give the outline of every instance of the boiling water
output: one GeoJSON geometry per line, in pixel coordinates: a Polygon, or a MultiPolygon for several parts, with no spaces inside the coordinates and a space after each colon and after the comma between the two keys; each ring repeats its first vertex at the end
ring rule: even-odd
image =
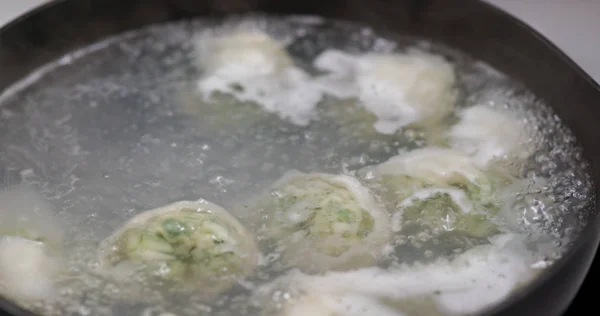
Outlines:
{"type": "MultiPolygon", "coordinates": [[[[312,60],[325,49],[334,48],[350,52],[388,52],[413,47],[445,56],[456,67],[460,107],[481,103],[516,111],[532,130],[538,149],[528,161],[522,176],[529,179],[549,178],[544,188],[530,192],[515,192],[514,216],[505,227],[529,236],[528,245],[539,266],[550,264],[568,248],[570,239],[584,226],[592,198],[591,183],[574,138],[555,115],[522,86],[484,64],[451,49],[410,38],[378,35],[368,27],[309,18],[280,19],[254,17],[227,21],[195,21],[156,26],[112,38],[47,66],[3,95],[0,105],[0,172],[3,190],[18,186],[30,187],[41,193],[64,231],[68,276],[58,282],[57,299],[51,303],[21,302],[28,308],[50,315],[107,315],[111,314],[176,315],[254,315],[273,308],[281,297],[289,298],[293,293],[275,291],[271,300],[254,300],[255,292],[284,273],[268,265],[216,300],[206,302],[193,294],[175,296],[164,289],[139,286],[144,280],[118,283],[96,273],[98,243],[138,213],[177,201],[203,198],[223,206],[240,218],[248,217],[240,206],[260,194],[287,171],[344,173],[382,162],[403,150],[426,146],[427,140],[412,129],[391,136],[356,132],[370,124],[360,121],[336,122],[327,107],[320,107],[314,120],[308,126],[298,126],[254,106],[244,113],[203,112],[193,106],[201,103],[195,89],[202,73],[198,66],[197,35],[218,26],[244,23],[263,30],[284,43],[297,64],[313,75],[312,60]]],[[[468,241],[459,247],[435,236],[415,236],[397,233],[391,245],[393,256],[378,264],[383,267],[427,263],[442,257],[452,258],[480,242],[468,241]]],[[[19,206],[27,208],[27,198],[19,206]]]]}

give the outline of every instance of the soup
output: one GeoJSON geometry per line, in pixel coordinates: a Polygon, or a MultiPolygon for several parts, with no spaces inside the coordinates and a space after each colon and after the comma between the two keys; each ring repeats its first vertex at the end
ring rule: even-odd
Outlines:
{"type": "Polygon", "coordinates": [[[556,116],[519,83],[465,54],[425,40],[378,33],[366,26],[311,17],[244,16],[222,20],[199,20],[158,25],[114,37],[51,63],[5,92],[1,100],[0,170],[4,180],[0,203],[0,288],[3,295],[43,315],[459,315],[477,313],[504,300],[537,277],[564,253],[586,222],[586,212],[593,199],[588,168],[573,137],[556,116]]]}

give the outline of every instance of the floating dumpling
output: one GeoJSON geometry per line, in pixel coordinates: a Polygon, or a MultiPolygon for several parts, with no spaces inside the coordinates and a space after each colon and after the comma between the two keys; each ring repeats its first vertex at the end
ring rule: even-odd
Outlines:
{"type": "MultiPolygon", "coordinates": [[[[200,66],[205,73],[199,84],[199,88],[204,100],[208,101],[218,93],[234,96],[237,101],[244,103],[256,103],[268,112],[277,114],[282,118],[298,125],[307,125],[314,116],[313,111],[316,105],[321,99],[322,93],[311,84],[312,78],[302,70],[294,66],[293,62],[282,45],[266,34],[258,31],[239,31],[234,33],[201,38],[198,44],[198,52],[200,60],[200,66]]],[[[218,97],[212,102],[220,102],[218,97]]]]}
{"type": "Polygon", "coordinates": [[[520,160],[526,159],[534,150],[536,146],[528,142],[529,136],[526,129],[525,123],[520,121],[515,117],[507,112],[489,107],[484,105],[477,105],[463,110],[459,113],[460,121],[456,125],[452,127],[448,134],[452,146],[463,151],[472,156],[475,162],[482,166],[486,166],[495,159],[510,159],[512,158],[520,160]]]}
{"type": "Polygon", "coordinates": [[[389,217],[373,198],[368,190],[356,179],[350,176],[315,173],[306,174],[297,172],[290,172],[275,184],[269,200],[261,211],[267,219],[266,229],[268,234],[282,245],[285,259],[291,265],[308,272],[317,272],[330,269],[349,269],[373,263],[378,251],[388,240],[390,234],[389,217]]]}
{"type": "Polygon", "coordinates": [[[59,254],[60,248],[63,238],[63,232],[53,216],[50,207],[38,193],[26,188],[16,188],[0,193],[0,213],[2,217],[0,224],[0,292],[20,300],[50,300],[55,292],[54,285],[61,270],[61,258],[59,254]]]}
{"type": "Polygon", "coordinates": [[[129,221],[119,230],[103,242],[100,248],[100,259],[102,264],[109,267],[124,264],[142,265],[150,275],[170,282],[180,288],[203,288],[203,292],[218,292],[233,284],[236,279],[243,278],[251,273],[258,263],[259,253],[253,238],[237,220],[221,207],[203,200],[193,202],[183,201],[142,213],[129,221]]]}
{"type": "Polygon", "coordinates": [[[498,212],[498,206],[493,197],[493,189],[508,182],[510,178],[499,173],[485,172],[477,167],[470,157],[456,150],[433,147],[427,147],[396,156],[381,164],[361,171],[366,180],[376,182],[380,187],[383,195],[390,205],[397,211],[394,215],[395,221],[395,230],[400,231],[405,226],[424,226],[436,234],[444,232],[456,231],[475,237],[485,237],[497,232],[495,225],[490,221],[490,217],[498,212]]]}
{"type": "Polygon", "coordinates": [[[321,54],[314,62],[316,68],[329,73],[317,80],[325,93],[341,99],[356,98],[366,110],[376,117],[374,128],[379,132],[385,134],[392,134],[403,127],[410,126],[431,125],[432,122],[438,122],[452,111],[456,98],[454,68],[442,58],[434,55],[413,51],[403,54],[398,53],[392,54],[370,53],[359,55],[351,55],[335,50],[328,50],[321,54]]]}
{"type": "Polygon", "coordinates": [[[54,282],[60,271],[59,260],[43,242],[28,239],[23,237],[7,236],[0,236],[0,288],[3,293],[11,295],[18,299],[35,300],[49,300],[54,293],[54,282]]]}

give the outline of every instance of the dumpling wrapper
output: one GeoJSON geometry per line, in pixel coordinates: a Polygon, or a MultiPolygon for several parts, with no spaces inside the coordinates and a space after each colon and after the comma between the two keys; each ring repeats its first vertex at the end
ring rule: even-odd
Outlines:
{"type": "Polygon", "coordinates": [[[260,290],[259,294],[266,296],[270,291],[283,289],[299,299],[292,299],[285,311],[291,311],[289,315],[295,315],[292,311],[319,311],[323,315],[345,315],[344,311],[351,307],[362,307],[363,314],[378,315],[380,311],[395,312],[390,309],[390,302],[400,302],[393,305],[400,309],[392,315],[403,315],[402,304],[427,298],[436,304],[426,308],[436,308],[442,315],[460,315],[477,313],[500,302],[536,276],[540,270],[533,267],[533,257],[526,249],[523,236],[512,234],[505,234],[489,238],[491,244],[478,246],[458,256],[451,261],[441,260],[425,265],[421,264],[394,266],[387,269],[372,267],[342,272],[329,272],[323,275],[308,275],[294,270],[260,290]]]}
{"type": "Polygon", "coordinates": [[[378,118],[373,127],[379,132],[385,134],[393,134],[398,130],[409,125],[431,125],[448,115],[452,111],[456,98],[456,92],[454,88],[455,76],[453,67],[442,58],[434,55],[413,51],[403,54],[368,53],[361,55],[352,55],[336,50],[327,50],[317,57],[314,63],[316,68],[329,73],[316,80],[321,88],[326,93],[341,99],[356,98],[360,101],[363,107],[378,118]]]}
{"type": "MultiPolygon", "coordinates": [[[[403,186],[393,187],[400,199],[404,199],[416,191],[423,189],[423,185],[437,187],[462,186],[468,189],[477,190],[477,195],[484,199],[491,198],[493,185],[485,171],[475,165],[472,158],[459,150],[437,147],[426,147],[397,155],[378,165],[368,167],[361,171],[366,180],[387,181],[389,185],[394,185],[394,177],[404,180],[403,186]]],[[[511,179],[505,174],[494,174],[496,181],[511,179]]]]}
{"type": "Polygon", "coordinates": [[[226,93],[232,95],[241,102],[254,102],[270,113],[275,113],[281,117],[295,124],[303,126],[308,124],[314,116],[314,109],[323,96],[320,90],[315,88],[309,75],[295,66],[291,58],[280,44],[266,34],[258,31],[239,31],[229,34],[200,38],[197,47],[200,58],[200,67],[204,70],[204,75],[197,85],[205,100],[209,101],[214,92],[226,93]]]}
{"type": "Polygon", "coordinates": [[[468,156],[457,150],[435,147],[426,147],[395,156],[373,168],[373,172],[379,175],[406,175],[416,178],[425,179],[429,182],[439,185],[446,185],[457,181],[464,182],[480,183],[485,184],[485,175],[479,168],[474,165],[472,159],[468,156]]]}
{"type": "Polygon", "coordinates": [[[269,219],[265,228],[267,234],[284,247],[283,256],[290,265],[312,273],[331,269],[344,270],[372,264],[385,243],[389,241],[391,232],[388,215],[375,200],[368,189],[355,178],[345,175],[333,175],[321,173],[302,173],[295,171],[289,172],[273,185],[271,197],[260,203],[261,210],[269,219]]]}
{"type": "Polygon", "coordinates": [[[259,262],[260,254],[253,237],[239,222],[236,218],[219,206],[204,200],[197,201],[182,201],[142,213],[133,218],[104,241],[99,248],[99,256],[102,268],[107,269],[116,267],[115,272],[120,273],[119,266],[145,265],[150,270],[150,274],[173,282],[181,288],[203,288],[203,293],[218,292],[227,288],[238,278],[242,278],[250,274],[259,262]]]}
{"type": "Polygon", "coordinates": [[[392,316],[404,316],[406,315],[380,303],[376,300],[360,295],[329,295],[319,292],[302,297],[284,308],[284,310],[278,315],[285,316],[304,316],[308,315],[315,316],[361,316],[365,315],[392,316]]]}
{"type": "Polygon", "coordinates": [[[360,171],[368,181],[375,181],[380,188],[385,199],[396,211],[393,216],[394,231],[400,231],[406,223],[418,223],[440,232],[457,230],[475,237],[486,237],[498,232],[489,217],[497,213],[498,203],[494,197],[494,187],[512,181],[510,177],[485,171],[477,167],[469,156],[457,150],[435,147],[426,147],[396,156],[381,164],[360,171]]]}

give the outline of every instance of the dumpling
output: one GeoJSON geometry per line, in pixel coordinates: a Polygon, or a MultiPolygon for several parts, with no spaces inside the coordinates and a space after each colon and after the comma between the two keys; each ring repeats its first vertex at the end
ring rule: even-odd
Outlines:
{"type": "Polygon", "coordinates": [[[143,265],[149,275],[171,283],[175,288],[202,288],[204,292],[218,292],[232,285],[236,279],[245,277],[251,273],[259,262],[259,253],[253,237],[237,220],[221,207],[204,200],[176,202],[170,205],[143,213],[135,217],[102,243],[99,253],[101,263],[105,268],[123,264],[143,265]]]}
{"type": "MultiPolygon", "coordinates": [[[[378,297],[362,295],[359,288],[350,289],[346,291],[335,288],[335,281],[328,276],[314,276],[305,274],[297,270],[292,270],[270,282],[258,286],[253,293],[252,300],[258,303],[262,308],[260,315],[265,316],[302,316],[306,315],[317,316],[353,316],[366,315],[399,316],[405,315],[391,307],[381,303],[378,297]],[[328,288],[321,290],[321,284],[328,288]]],[[[361,268],[347,273],[361,275],[361,268]]]]}
{"type": "Polygon", "coordinates": [[[284,306],[284,311],[291,311],[289,315],[295,315],[293,311],[319,311],[314,315],[346,315],[345,310],[352,312],[363,310],[362,315],[412,315],[411,310],[416,310],[426,315],[469,315],[474,314],[503,300],[515,290],[536,276],[539,271],[531,266],[534,259],[523,242],[524,236],[512,234],[503,234],[489,238],[489,244],[475,247],[451,260],[444,259],[427,264],[407,264],[383,269],[379,267],[371,267],[341,272],[331,272],[320,275],[305,275],[298,273],[291,273],[287,276],[286,292],[291,292],[293,298],[299,293],[307,293],[291,300],[288,310],[284,306]]]}
{"type": "Polygon", "coordinates": [[[535,149],[532,143],[528,141],[530,137],[527,132],[525,124],[509,113],[505,111],[500,110],[484,105],[477,105],[464,109],[459,113],[460,121],[449,130],[448,134],[450,141],[452,147],[459,149],[472,156],[475,162],[481,166],[487,166],[493,161],[499,159],[514,159],[523,160],[527,158],[535,149]]]}
{"type": "Polygon", "coordinates": [[[350,146],[356,149],[356,153],[364,153],[366,147],[371,147],[369,150],[372,155],[377,156],[378,154],[372,149],[379,147],[379,150],[383,150],[380,154],[388,156],[389,152],[383,147],[390,148],[387,146],[378,146],[374,144],[393,144],[393,147],[417,147],[422,143],[436,143],[437,140],[430,136],[437,136],[437,133],[432,134],[429,129],[425,130],[414,128],[408,128],[400,130],[393,134],[383,134],[377,131],[373,126],[377,122],[377,118],[363,107],[355,99],[349,99],[341,100],[326,95],[320,104],[318,111],[319,118],[323,120],[330,128],[335,129],[336,133],[350,146]]]}
{"type": "Polygon", "coordinates": [[[260,126],[266,122],[273,119],[277,119],[276,115],[266,112],[259,105],[252,102],[241,102],[234,96],[224,93],[218,92],[214,92],[209,99],[204,99],[199,97],[195,87],[190,88],[183,86],[177,93],[176,97],[178,109],[182,114],[198,121],[197,128],[205,129],[209,132],[220,131],[227,131],[244,133],[256,126],[260,126]]]}
{"type": "Polygon", "coordinates": [[[51,299],[54,292],[54,282],[60,271],[59,259],[53,255],[50,250],[44,243],[20,237],[10,236],[0,236],[0,288],[4,294],[12,296],[18,299],[35,300],[46,300],[51,299]]]}
{"type": "Polygon", "coordinates": [[[260,210],[267,220],[265,228],[267,233],[283,247],[283,255],[288,264],[299,268],[306,272],[318,272],[330,269],[344,270],[371,264],[381,248],[388,240],[390,236],[389,217],[373,198],[370,192],[355,178],[344,175],[332,175],[320,173],[308,173],[290,172],[274,185],[270,197],[260,210]]]}
{"type": "Polygon", "coordinates": [[[404,314],[380,303],[378,300],[362,295],[353,295],[349,294],[343,295],[329,295],[326,293],[319,293],[318,289],[314,289],[313,294],[307,295],[300,298],[286,307],[280,315],[283,316],[303,316],[307,315],[316,316],[357,316],[368,315],[391,316],[404,316],[404,314]]]}
{"type": "Polygon", "coordinates": [[[394,229],[399,232],[409,225],[417,225],[424,226],[431,230],[434,236],[446,232],[456,232],[474,237],[486,237],[499,232],[490,215],[481,211],[477,211],[462,191],[457,189],[425,189],[416,192],[414,195],[398,204],[397,206],[401,211],[398,213],[394,214],[394,229]]]}
{"type": "Polygon", "coordinates": [[[280,43],[277,42],[266,34],[256,31],[238,31],[228,34],[200,39],[197,46],[200,60],[200,65],[204,72],[204,76],[199,83],[199,89],[205,101],[209,101],[215,92],[234,96],[240,102],[250,102],[258,104],[265,110],[298,125],[307,125],[314,116],[313,110],[322,97],[322,93],[312,85],[312,78],[299,68],[295,67],[292,60],[280,43]]]}
{"type": "Polygon", "coordinates": [[[454,70],[450,64],[440,57],[429,54],[413,51],[403,54],[393,54],[371,53],[356,56],[333,50],[328,50],[318,56],[314,63],[316,68],[329,73],[317,80],[324,92],[341,99],[357,98],[365,109],[378,118],[373,127],[379,132],[385,134],[392,134],[404,127],[411,125],[427,125],[433,122],[438,122],[452,111],[456,98],[456,93],[454,88],[455,76],[454,70]]]}
{"type": "Polygon", "coordinates": [[[367,181],[373,181],[379,186],[383,196],[396,211],[394,215],[394,230],[398,231],[407,226],[422,226],[436,234],[455,231],[476,237],[486,237],[497,232],[496,227],[491,221],[491,216],[497,213],[498,205],[494,198],[494,188],[512,181],[509,177],[499,173],[486,172],[476,167],[470,157],[457,150],[434,147],[427,147],[396,156],[381,164],[359,171],[367,181]]]}
{"type": "Polygon", "coordinates": [[[212,74],[219,75],[233,81],[241,81],[251,79],[257,76],[276,74],[295,65],[281,44],[276,41],[266,34],[259,31],[238,31],[228,34],[200,39],[198,46],[200,54],[200,61],[205,72],[212,74]]]}
{"type": "Polygon", "coordinates": [[[452,186],[459,188],[464,187],[473,198],[484,199],[489,198],[492,193],[492,183],[486,174],[474,164],[470,157],[457,150],[435,147],[426,147],[392,157],[387,161],[373,167],[367,168],[363,172],[367,178],[381,178],[385,182],[394,182],[399,184],[395,193],[405,197],[413,194],[414,190],[426,187],[441,186],[445,187],[452,186]]]}
{"type": "Polygon", "coordinates": [[[51,300],[55,292],[54,284],[62,270],[62,259],[60,252],[63,239],[63,232],[53,215],[50,207],[39,194],[25,187],[19,187],[0,193],[0,212],[2,216],[0,223],[0,291],[16,299],[31,300],[51,300]]]}

